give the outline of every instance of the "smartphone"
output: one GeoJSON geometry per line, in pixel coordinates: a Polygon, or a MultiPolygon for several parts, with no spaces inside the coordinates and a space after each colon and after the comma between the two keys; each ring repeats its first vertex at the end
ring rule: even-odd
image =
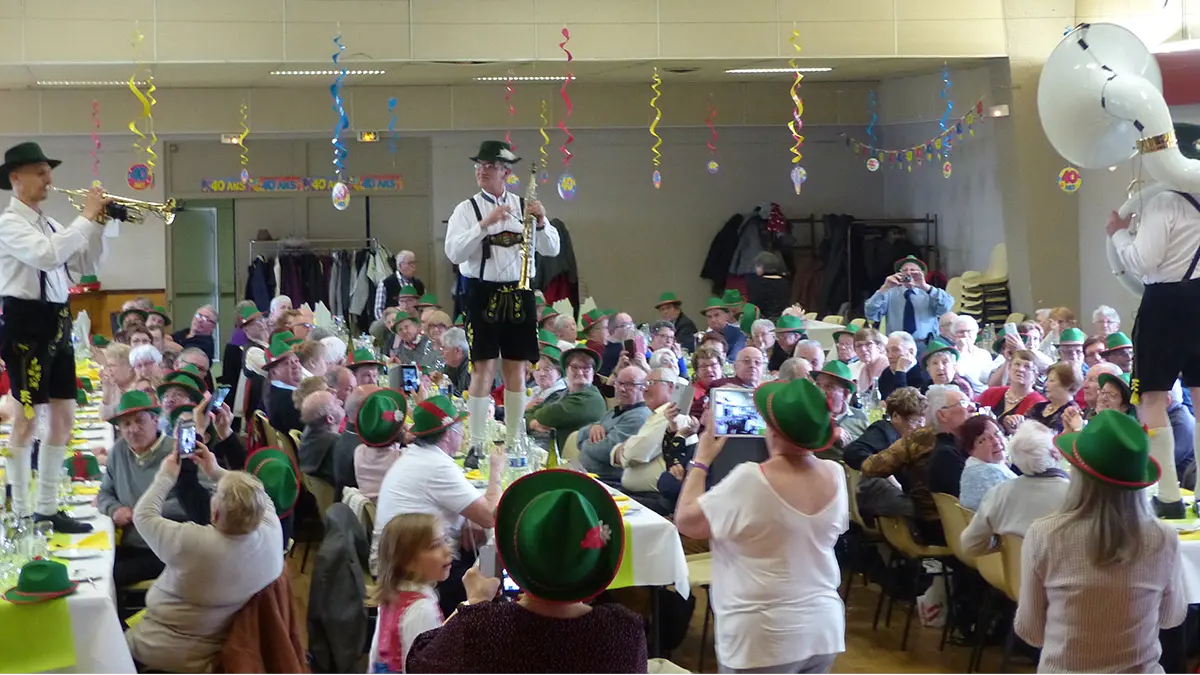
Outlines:
{"type": "Polygon", "coordinates": [[[219,407],[223,404],[231,390],[230,385],[219,385],[216,390],[209,408],[214,409],[219,407]]]}
{"type": "Polygon", "coordinates": [[[636,354],[636,342],[632,339],[627,339],[623,341],[623,346],[624,352],[628,354],[632,357],[636,354]]]}
{"type": "Polygon", "coordinates": [[[694,400],[695,391],[693,384],[677,389],[674,401],[681,414],[688,415],[694,400]]]}
{"type": "Polygon", "coordinates": [[[1019,335],[1018,328],[1016,324],[1012,322],[1007,322],[1004,326],[1005,335],[1019,335]]]}
{"type": "Polygon", "coordinates": [[[196,442],[196,429],[195,422],[191,420],[186,420],[179,423],[177,428],[178,438],[177,450],[180,456],[187,456],[191,455],[195,452],[196,442]]]}
{"type": "Polygon", "coordinates": [[[712,402],[715,435],[719,437],[759,437],[765,433],[765,422],[756,409],[754,402],[754,390],[737,387],[719,387],[709,391],[712,402]]]}
{"type": "Polygon", "coordinates": [[[491,578],[498,578],[502,568],[496,548],[494,544],[485,544],[479,548],[478,557],[481,572],[483,576],[491,578]]]}
{"type": "Polygon", "coordinates": [[[420,371],[415,363],[401,364],[401,379],[402,391],[406,393],[413,393],[419,390],[420,382],[420,371]]]}

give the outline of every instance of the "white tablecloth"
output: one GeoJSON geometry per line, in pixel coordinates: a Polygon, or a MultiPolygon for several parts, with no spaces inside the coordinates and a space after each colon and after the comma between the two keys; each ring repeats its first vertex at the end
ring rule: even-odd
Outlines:
{"type": "MultiPolygon", "coordinates": [[[[114,550],[102,551],[98,557],[67,562],[72,578],[87,577],[100,577],[92,583],[81,582],[76,593],[68,597],[76,655],[76,666],[61,672],[92,673],[134,673],[135,669],[116,610],[115,591],[112,577],[114,550]]],[[[100,515],[87,521],[98,531],[106,531],[111,541],[114,535],[114,527],[110,518],[100,515]]],[[[73,540],[81,539],[89,535],[76,535],[73,540]]]]}
{"type": "Polygon", "coordinates": [[[816,320],[805,320],[804,325],[805,331],[809,339],[817,340],[821,344],[824,349],[829,350],[834,346],[835,342],[833,338],[833,333],[845,327],[843,325],[824,322],[816,320]]]}
{"type": "MultiPolygon", "coordinates": [[[[630,499],[618,503],[633,505],[623,517],[629,525],[630,540],[626,542],[625,557],[632,555],[633,586],[666,586],[674,584],[677,592],[685,599],[690,595],[689,575],[684,551],[678,531],[672,523],[656,513],[630,499]]],[[[611,494],[620,495],[619,491],[608,487],[611,494]]],[[[619,574],[616,584],[622,582],[619,574]]]]}

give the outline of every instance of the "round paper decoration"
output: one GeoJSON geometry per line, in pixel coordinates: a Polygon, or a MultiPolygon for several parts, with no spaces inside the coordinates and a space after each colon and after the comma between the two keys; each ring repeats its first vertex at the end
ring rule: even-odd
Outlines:
{"type": "Polygon", "coordinates": [[[350,199],[350,191],[344,182],[338,181],[334,186],[331,193],[331,199],[334,207],[339,211],[343,211],[348,208],[350,199]]]}
{"type": "Polygon", "coordinates": [[[878,159],[874,157],[870,157],[866,162],[866,166],[869,171],[874,172],[880,168],[880,164],[878,159]]]}
{"type": "Polygon", "coordinates": [[[131,166],[127,173],[127,183],[133,190],[142,191],[149,189],[153,184],[153,177],[147,164],[143,163],[136,163],[131,166]]]}
{"type": "Polygon", "coordinates": [[[521,182],[519,177],[515,172],[510,174],[505,180],[505,184],[509,190],[515,192],[519,191],[521,182]]]}
{"type": "Polygon", "coordinates": [[[1060,171],[1058,178],[1058,185],[1061,190],[1068,193],[1073,193],[1077,191],[1081,185],[1082,179],[1078,170],[1072,167],[1067,167],[1060,171]]]}
{"type": "Polygon", "coordinates": [[[806,181],[807,175],[806,170],[802,167],[797,166],[791,170],[790,175],[796,195],[800,194],[802,184],[806,181]]]}
{"type": "Polygon", "coordinates": [[[950,161],[945,161],[942,166],[942,173],[945,178],[950,178],[952,171],[952,165],[950,161]]]}
{"type": "Polygon", "coordinates": [[[660,171],[655,170],[652,175],[652,182],[655,188],[656,189],[660,189],[662,184],[662,179],[660,171]]]}
{"type": "Polygon", "coordinates": [[[250,179],[250,175],[247,169],[242,169],[240,176],[242,183],[248,183],[250,179]]]}
{"type": "Polygon", "coordinates": [[[709,160],[706,166],[707,170],[710,174],[714,174],[718,173],[719,169],[719,163],[715,160],[709,160]]]}
{"type": "Polygon", "coordinates": [[[560,178],[557,187],[559,197],[566,201],[570,201],[576,196],[577,190],[577,183],[573,176],[569,173],[564,173],[560,178]]]}

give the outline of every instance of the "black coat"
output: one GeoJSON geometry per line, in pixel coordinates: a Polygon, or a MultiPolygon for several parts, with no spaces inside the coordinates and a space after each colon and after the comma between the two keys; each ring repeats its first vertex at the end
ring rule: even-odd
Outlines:
{"type": "Polygon", "coordinates": [[[366,534],[350,508],[337,502],[327,510],[324,520],[325,533],[315,560],[308,604],[308,650],[312,659],[312,672],[340,673],[356,672],[365,645],[369,643],[372,624],[364,604],[366,593],[364,570],[368,565],[369,548],[366,534]]]}
{"type": "MultiPolygon", "coordinates": [[[[402,287],[400,281],[394,272],[384,279],[383,283],[385,291],[385,299],[384,308],[399,306],[399,295],[402,287]]],[[[418,295],[424,295],[425,291],[425,287],[422,281],[414,277],[411,281],[418,295]]],[[[369,302],[369,304],[373,310],[373,303],[369,302]]]]}
{"type": "Polygon", "coordinates": [[[889,420],[880,420],[873,423],[856,439],[844,448],[843,459],[850,468],[860,471],[863,463],[867,458],[888,448],[900,438],[900,434],[889,420]]]}
{"type": "Polygon", "coordinates": [[[713,295],[719,295],[724,291],[731,264],[738,247],[739,234],[744,218],[741,214],[737,214],[730,218],[713,239],[700,274],[701,278],[711,280],[713,295]]]}
{"type": "Polygon", "coordinates": [[[696,347],[695,342],[695,337],[698,331],[697,327],[693,320],[681,312],[674,322],[675,334],[676,342],[688,351],[694,351],[696,347]]]}
{"type": "Polygon", "coordinates": [[[267,415],[272,427],[282,433],[287,433],[292,430],[303,431],[304,425],[300,417],[300,413],[295,406],[292,398],[293,390],[274,386],[267,383],[270,389],[267,395],[267,415]]]}

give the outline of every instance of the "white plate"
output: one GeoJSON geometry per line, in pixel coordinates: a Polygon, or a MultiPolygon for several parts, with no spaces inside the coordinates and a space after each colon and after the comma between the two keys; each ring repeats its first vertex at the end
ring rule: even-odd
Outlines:
{"type": "Polygon", "coordinates": [[[53,551],[49,552],[51,556],[66,560],[77,560],[101,557],[104,552],[99,550],[91,549],[62,549],[64,550],[53,551]]]}
{"type": "Polygon", "coordinates": [[[80,520],[85,520],[97,517],[101,514],[95,506],[85,505],[72,509],[67,513],[71,517],[80,520]]]}
{"type": "Polygon", "coordinates": [[[96,496],[94,495],[73,495],[67,500],[69,504],[76,505],[90,505],[96,496]]]}

